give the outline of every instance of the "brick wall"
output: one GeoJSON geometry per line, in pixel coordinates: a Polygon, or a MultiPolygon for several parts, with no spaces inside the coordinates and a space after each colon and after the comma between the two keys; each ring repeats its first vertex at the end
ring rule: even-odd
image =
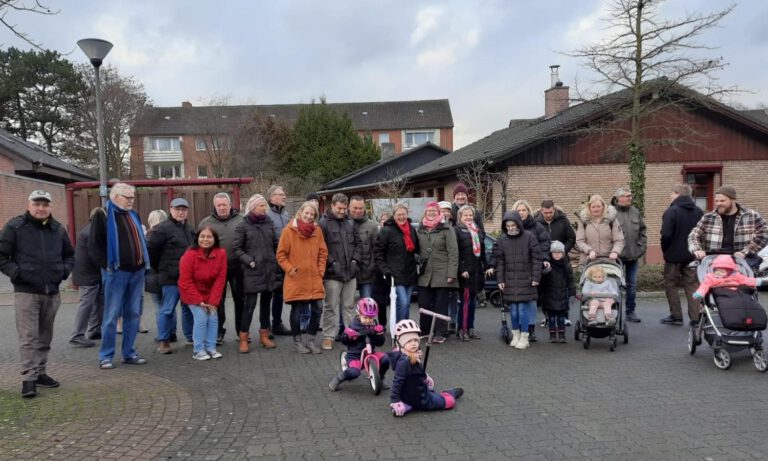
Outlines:
{"type": "Polygon", "coordinates": [[[4,226],[11,218],[23,214],[26,210],[26,204],[30,193],[35,190],[40,189],[45,190],[52,195],[52,213],[56,220],[68,227],[68,216],[65,198],[65,188],[63,185],[14,175],[5,173],[0,173],[0,226],[4,226]]]}
{"type": "Polygon", "coordinates": [[[15,170],[15,166],[13,161],[9,158],[1,154],[0,155],[0,172],[9,173],[13,173],[15,170]]]}

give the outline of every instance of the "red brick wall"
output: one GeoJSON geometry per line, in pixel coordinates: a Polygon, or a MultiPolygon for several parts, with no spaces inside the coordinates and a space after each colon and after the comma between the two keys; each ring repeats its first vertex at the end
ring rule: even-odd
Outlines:
{"type": "Polygon", "coordinates": [[[13,173],[15,170],[15,166],[13,161],[9,158],[1,154],[0,155],[0,172],[9,173],[13,173]]]}
{"type": "MultiPolygon", "coordinates": [[[[50,193],[52,197],[52,213],[55,218],[66,226],[68,225],[68,218],[67,207],[65,199],[65,188],[62,184],[57,184],[5,173],[0,173],[0,226],[4,226],[10,218],[23,214],[26,210],[26,204],[30,193],[35,190],[41,189],[50,193]]],[[[5,157],[0,156],[0,161],[5,157]]]]}

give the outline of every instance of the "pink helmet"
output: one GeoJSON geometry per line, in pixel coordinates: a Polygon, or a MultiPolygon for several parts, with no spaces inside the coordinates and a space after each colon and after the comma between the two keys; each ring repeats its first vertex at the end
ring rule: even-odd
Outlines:
{"type": "Polygon", "coordinates": [[[378,308],[377,304],[375,300],[371,298],[360,298],[357,304],[356,309],[358,314],[367,317],[377,317],[378,313],[378,308]]]}
{"type": "Polygon", "coordinates": [[[733,259],[730,255],[718,255],[714,260],[711,266],[712,269],[725,269],[731,271],[737,270],[737,266],[733,259]]]}
{"type": "Polygon", "coordinates": [[[420,336],[421,331],[419,325],[413,320],[407,319],[403,319],[396,324],[395,329],[395,333],[397,336],[401,336],[407,333],[415,333],[420,336]]]}

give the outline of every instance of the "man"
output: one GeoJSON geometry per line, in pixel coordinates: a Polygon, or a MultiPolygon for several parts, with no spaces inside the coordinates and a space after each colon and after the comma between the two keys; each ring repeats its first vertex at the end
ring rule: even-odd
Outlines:
{"type": "Polygon", "coordinates": [[[621,187],[616,190],[612,203],[617,211],[617,221],[620,225],[624,236],[624,248],[619,256],[624,266],[627,298],[625,307],[626,319],[630,322],[638,323],[642,320],[635,314],[636,302],[637,276],[639,265],[639,260],[645,253],[647,248],[646,225],[640,212],[636,207],[632,206],[632,193],[628,187],[621,187]]]}
{"type": "Polygon", "coordinates": [[[53,334],[55,316],[60,305],[59,285],[67,278],[74,265],[74,251],[64,227],[51,216],[51,195],[43,190],[36,190],[29,195],[25,214],[11,218],[0,233],[0,270],[9,277],[14,288],[15,315],[22,369],[22,397],[31,398],[37,396],[37,386],[50,388],[59,386],[59,382],[47,375],[46,370],[47,359],[53,334]]]}
{"type": "MultiPolygon", "coordinates": [[[[267,214],[272,221],[278,241],[285,226],[290,222],[291,218],[285,209],[286,199],[286,194],[282,186],[276,185],[272,185],[267,191],[267,198],[269,207],[267,214]]],[[[283,286],[284,274],[281,269],[278,281],[279,285],[275,289],[272,301],[272,326],[270,339],[273,339],[273,335],[291,336],[292,334],[289,328],[286,327],[282,321],[283,303],[283,286]]]]}
{"type": "Polygon", "coordinates": [[[92,218],[98,213],[104,214],[103,208],[97,207],[91,211],[88,224],[79,232],[75,252],[75,263],[72,275],[73,283],[78,286],[80,297],[79,304],[75,319],[74,331],[69,343],[76,347],[95,347],[95,342],[89,338],[99,336],[103,316],[104,298],[101,276],[101,269],[97,261],[90,257],[88,250],[88,244],[92,218]]]}
{"type": "Polygon", "coordinates": [[[688,237],[688,249],[699,260],[704,258],[707,252],[715,251],[731,253],[737,257],[744,258],[753,269],[757,269],[761,260],[758,254],[768,243],[768,227],[760,214],[754,210],[743,207],[737,203],[737,193],[735,188],[730,186],[722,186],[715,191],[715,210],[705,214],[690,233],[688,237]]]}
{"type": "MultiPolygon", "coordinates": [[[[569,253],[575,245],[576,235],[573,227],[564,212],[554,204],[553,200],[546,199],[541,202],[540,208],[535,214],[535,219],[542,224],[549,236],[550,242],[558,241],[564,244],[564,257],[569,260],[569,253]]],[[[565,326],[570,326],[571,324],[566,310],[565,326]]],[[[546,314],[541,323],[542,327],[546,326],[547,320],[546,314]]]]}
{"type": "MultiPolygon", "coordinates": [[[[453,195],[454,199],[452,207],[452,222],[456,224],[458,210],[465,205],[471,205],[468,200],[468,190],[467,186],[460,182],[456,184],[453,190],[453,195]]],[[[480,212],[475,207],[474,212],[474,221],[478,228],[484,231],[483,219],[480,212]]]]}
{"type": "Polygon", "coordinates": [[[695,203],[692,197],[692,188],[686,184],[680,184],[673,187],[670,195],[671,203],[662,216],[661,235],[661,247],[665,263],[663,275],[665,292],[671,315],[660,320],[663,324],[682,325],[683,317],[678,289],[681,285],[685,292],[688,306],[688,313],[691,325],[697,325],[699,318],[699,303],[692,297],[698,286],[696,269],[688,265],[694,260],[693,255],[688,251],[687,236],[700,220],[704,213],[695,203]]]}
{"type": "Polygon", "coordinates": [[[369,298],[373,298],[373,284],[377,274],[376,266],[374,261],[373,252],[378,231],[378,225],[366,216],[365,201],[363,197],[357,196],[351,196],[349,203],[349,217],[353,220],[356,232],[360,240],[360,259],[356,279],[357,288],[361,297],[369,298]]]}
{"type": "MultiPolygon", "coordinates": [[[[211,215],[205,218],[200,222],[200,226],[209,226],[217,232],[221,247],[227,251],[227,281],[232,293],[234,308],[234,321],[236,332],[240,332],[240,322],[244,304],[243,273],[241,264],[234,255],[233,248],[236,227],[243,219],[236,209],[232,207],[229,195],[223,191],[214,195],[213,200],[214,209],[211,215]]],[[[226,318],[225,310],[226,284],[217,310],[219,325],[218,323],[217,345],[221,345],[226,331],[224,325],[226,318]]]]}
{"type": "Polygon", "coordinates": [[[356,287],[356,274],[361,258],[361,243],[353,221],[347,217],[348,198],[341,192],[332,197],[330,209],[324,214],[319,223],[328,249],[327,268],[324,278],[325,301],[321,319],[323,334],[322,349],[331,351],[338,326],[339,313],[341,313],[344,325],[350,325],[354,312],[354,298],[356,287]]]}
{"type": "MultiPolygon", "coordinates": [[[[170,218],[154,227],[150,235],[148,245],[150,262],[152,267],[157,273],[162,292],[162,303],[157,312],[157,319],[158,335],[156,340],[158,345],[157,349],[160,354],[172,354],[170,343],[171,330],[176,313],[175,309],[180,297],[178,285],[179,271],[179,262],[186,249],[191,246],[195,239],[193,228],[187,222],[189,203],[183,198],[174,198],[170,204],[170,218]]],[[[182,320],[182,330],[188,344],[192,344],[193,316],[187,304],[181,302],[182,320]]]]}
{"type": "Polygon", "coordinates": [[[123,364],[145,364],[146,360],[136,353],[135,342],[138,331],[145,277],[145,272],[149,265],[149,257],[140,218],[133,209],[135,201],[135,188],[125,183],[115,183],[110,191],[110,198],[107,202],[105,213],[97,213],[92,217],[88,246],[89,255],[98,263],[101,270],[104,295],[104,316],[102,324],[102,342],[99,352],[99,368],[106,370],[114,368],[113,359],[116,347],[117,319],[123,317],[122,346],[123,364]]]}

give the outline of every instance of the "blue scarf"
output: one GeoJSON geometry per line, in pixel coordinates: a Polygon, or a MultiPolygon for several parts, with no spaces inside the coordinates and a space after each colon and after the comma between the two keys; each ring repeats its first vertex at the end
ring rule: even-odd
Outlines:
{"type": "Polygon", "coordinates": [[[132,210],[124,210],[117,206],[109,199],[106,206],[107,251],[107,270],[118,270],[120,266],[118,234],[116,218],[115,213],[122,212],[128,213],[136,227],[142,247],[143,257],[146,269],[149,269],[149,258],[147,246],[140,219],[137,213],[132,210]]]}

